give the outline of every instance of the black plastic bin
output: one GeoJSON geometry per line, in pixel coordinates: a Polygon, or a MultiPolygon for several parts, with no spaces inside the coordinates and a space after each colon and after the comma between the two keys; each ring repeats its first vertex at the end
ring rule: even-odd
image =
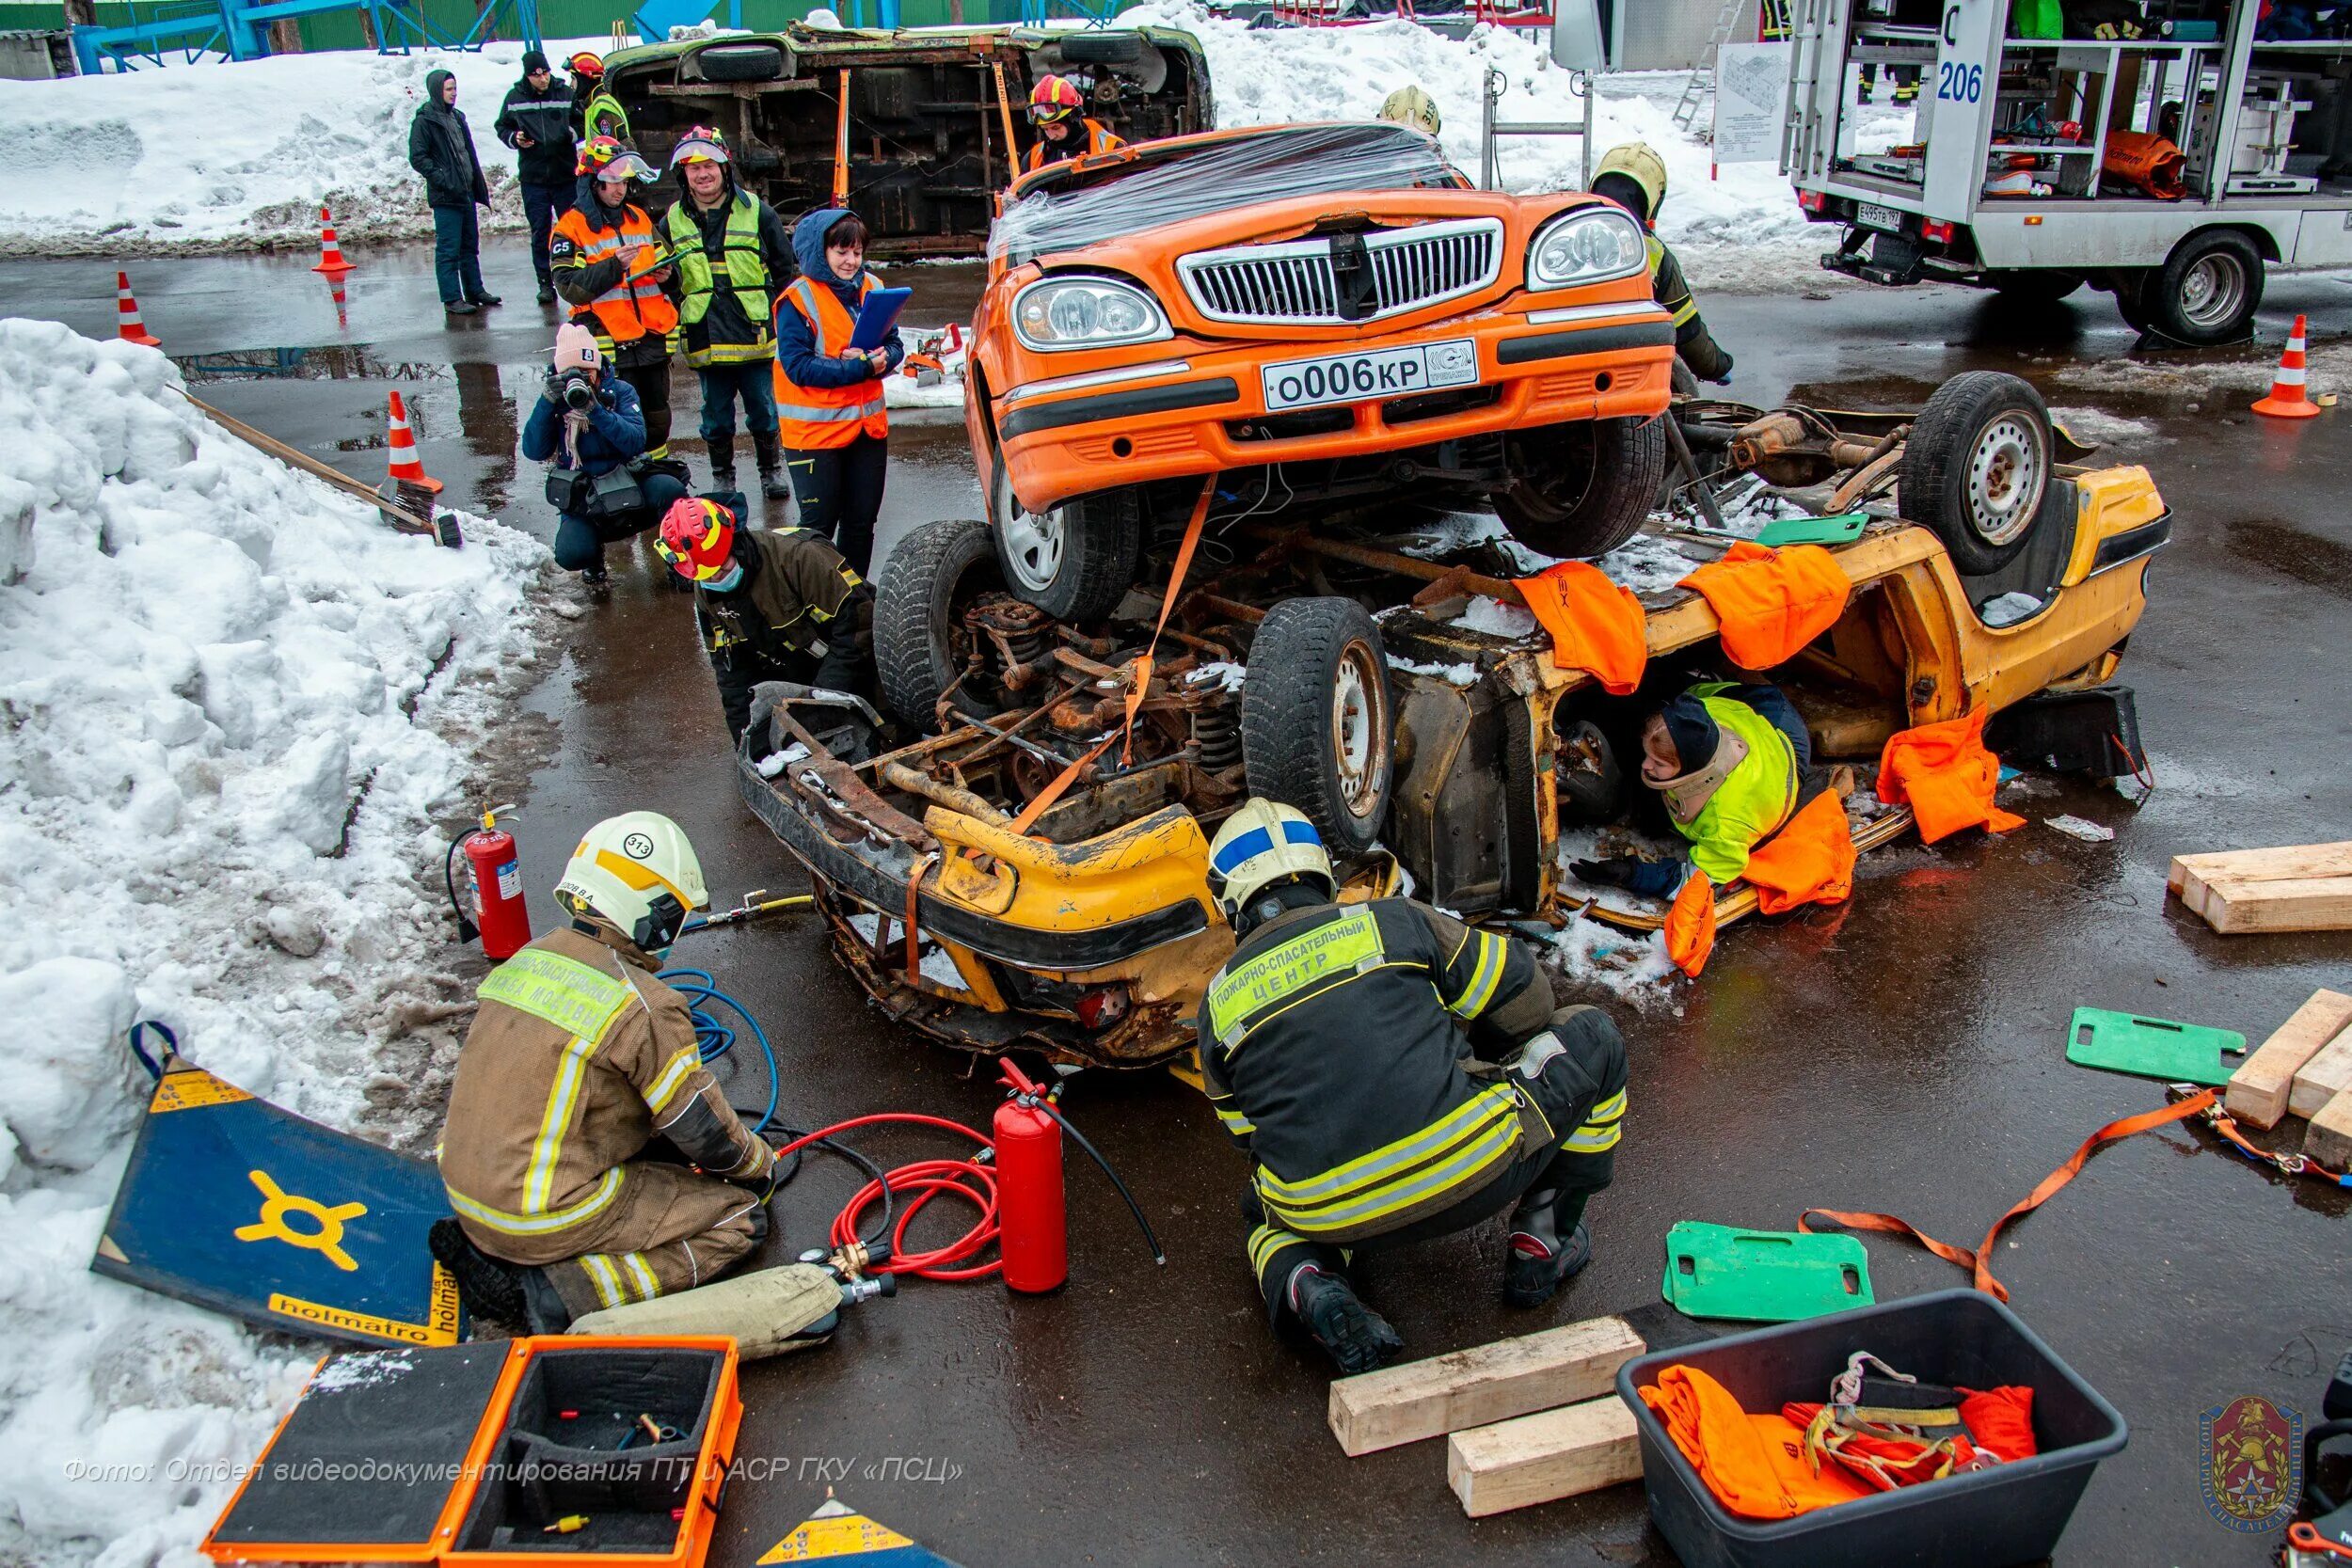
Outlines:
{"type": "Polygon", "coordinates": [[[2008,1568],[2050,1557],[2098,1463],[2124,1448],[2129,1433],[2122,1417],[2001,1303],[1974,1290],[1957,1289],[1646,1354],[1623,1365],[1616,1391],[1633,1411],[1639,1428],[1646,1497],[1653,1522],[1687,1568],[2008,1568]],[[1772,1522],[1742,1518],[1724,1511],[1637,1392],[1669,1365],[1690,1366],[1708,1373],[1750,1412],[1777,1411],[1786,1402],[1820,1402],[1852,1353],[1865,1350],[1921,1381],[1979,1388],[2016,1384],[2032,1387],[2037,1456],[1772,1522]]]}

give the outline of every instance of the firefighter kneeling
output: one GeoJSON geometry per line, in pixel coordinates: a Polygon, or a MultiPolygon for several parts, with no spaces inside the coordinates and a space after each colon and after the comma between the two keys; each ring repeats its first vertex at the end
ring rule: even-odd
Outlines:
{"type": "Polygon", "coordinates": [[[690,912],[709,903],[697,859],[683,832],[665,816],[636,811],[597,823],[581,840],[554,893],[572,923],[529,943],[487,977],[457,1067],[439,1158],[442,1181],[457,1217],[433,1226],[428,1243],[474,1315],[536,1333],[560,1333],[575,1316],[707,1284],[752,1252],[769,1230],[764,1189],[774,1169],[773,1150],[741,1124],[704,1066],[688,1004],[654,974],[690,912]],[[659,1138],[668,1158],[647,1156],[659,1138]]]}
{"type": "Polygon", "coordinates": [[[1397,1334],[1359,1300],[1343,1272],[1356,1247],[1383,1248],[1467,1229],[1514,1203],[1502,1293],[1512,1306],[1540,1306],[1591,1259],[1590,1235],[1581,1219],[1588,1197],[1609,1185],[1626,1102],[1625,1042],[1608,1017],[1591,1006],[1554,1007],[1549,985],[1525,948],[1401,897],[1339,905],[1329,861],[1311,824],[1292,807],[1253,798],[1224,824],[1210,849],[1210,888],[1236,931],[1236,952],[1212,979],[1196,1022],[1204,1083],[1218,1118],[1255,1162],[1243,1207],[1248,1254],[1272,1320],[1296,1319],[1347,1373],[1369,1370],[1403,1348],[1397,1334]]]}

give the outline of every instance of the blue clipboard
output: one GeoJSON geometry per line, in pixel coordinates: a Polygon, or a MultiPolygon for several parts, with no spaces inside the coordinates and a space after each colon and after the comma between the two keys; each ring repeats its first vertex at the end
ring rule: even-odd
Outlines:
{"type": "Polygon", "coordinates": [[[857,317],[850,346],[858,349],[881,348],[894,328],[900,312],[912,293],[912,289],[885,287],[873,290],[865,296],[857,317]]]}

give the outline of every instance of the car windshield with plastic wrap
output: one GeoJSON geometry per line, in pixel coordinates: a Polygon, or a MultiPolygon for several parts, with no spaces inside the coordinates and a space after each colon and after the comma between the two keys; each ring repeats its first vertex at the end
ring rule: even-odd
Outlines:
{"type": "Polygon", "coordinates": [[[1118,160],[1085,168],[1073,162],[1050,166],[1024,181],[991,232],[991,255],[1015,263],[1256,202],[1353,191],[1463,188],[1467,183],[1430,138],[1400,126],[1382,124],[1295,126],[1236,139],[1141,144],[1118,160]]]}

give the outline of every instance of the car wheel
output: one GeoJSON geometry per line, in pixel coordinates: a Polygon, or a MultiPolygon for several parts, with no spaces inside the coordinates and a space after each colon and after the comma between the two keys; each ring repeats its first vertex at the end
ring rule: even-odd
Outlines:
{"type": "Polygon", "coordinates": [[[2152,325],[2142,300],[2157,269],[2119,269],[2108,276],[2119,314],[2134,330],[2144,334],[2150,330],[2152,325]]]}
{"type": "Polygon", "coordinates": [[[991,522],[997,559],[1010,592],[1059,620],[1089,620],[1109,613],[1134,584],[1142,534],[1139,497],[1133,489],[1112,490],[1069,499],[1038,514],[1021,507],[1000,463],[991,485],[991,522]]]}
{"type": "Polygon", "coordinates": [[[2037,521],[2052,467],[2053,440],[2046,408],[2038,391],[2017,377],[1994,372],[1968,372],[1953,377],[1937,389],[1914,422],[1902,460],[1899,491],[1901,515],[1937,532],[1963,576],[1980,576],[1998,570],[2026,547],[2037,521]]]}
{"type": "Polygon", "coordinates": [[[2185,345],[2201,347],[2240,341],[2248,336],[2265,287],[2264,261],[2251,241],[2242,231],[2209,229],[2188,236],[2177,245],[2163,267],[2153,272],[2138,301],[2151,327],[2185,345]]]}
{"type": "MultiPolygon", "coordinates": [[[[927,733],[936,724],[939,703],[967,667],[962,611],[978,594],[1005,588],[985,525],[976,520],[934,520],[898,541],[875,582],[873,639],[879,682],[886,705],[902,719],[927,733]]],[[[959,710],[984,718],[996,709],[961,688],[951,701],[959,710]]]]}
{"type": "Polygon", "coordinates": [[[1554,558],[1588,558],[1601,556],[1633,537],[1648,515],[1664,482],[1668,459],[1667,436],[1661,419],[1624,419],[1580,421],[1525,432],[1512,437],[1507,452],[1513,483],[1493,498],[1494,509],[1514,536],[1530,548],[1554,558]]]}
{"type": "Polygon", "coordinates": [[[1252,640],[1241,706],[1246,778],[1250,794],[1288,803],[1305,814],[1336,855],[1360,854],[1377,841],[1392,788],[1393,708],[1388,666],[1376,626],[1359,604],[1333,596],[1282,600],[1269,610],[1252,640]]]}
{"type": "Polygon", "coordinates": [[[2087,280],[2085,274],[2053,268],[1990,270],[1983,276],[1988,286],[1994,292],[1997,302],[2005,306],[2031,309],[2056,304],[2076,293],[2087,280]]]}

